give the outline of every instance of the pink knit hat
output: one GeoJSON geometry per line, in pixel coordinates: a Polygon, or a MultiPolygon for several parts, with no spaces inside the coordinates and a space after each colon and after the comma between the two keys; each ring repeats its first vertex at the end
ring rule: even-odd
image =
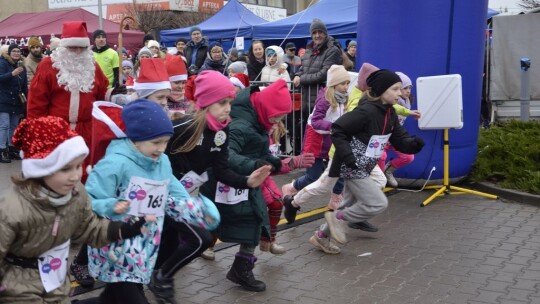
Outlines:
{"type": "Polygon", "coordinates": [[[234,98],[236,95],[234,87],[230,80],[220,72],[207,70],[202,72],[196,77],[195,81],[196,93],[195,91],[196,104],[198,108],[205,108],[226,98],[234,98]]]}
{"type": "Polygon", "coordinates": [[[359,71],[357,84],[359,89],[363,92],[365,92],[368,88],[366,81],[369,75],[378,70],[380,70],[379,68],[369,63],[363,63],[359,71]]]}

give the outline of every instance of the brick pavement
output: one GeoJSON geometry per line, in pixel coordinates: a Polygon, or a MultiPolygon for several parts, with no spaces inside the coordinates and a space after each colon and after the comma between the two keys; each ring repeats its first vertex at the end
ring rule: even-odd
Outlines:
{"type": "MultiPolygon", "coordinates": [[[[322,221],[318,219],[278,233],[278,241],[290,250],[283,256],[275,256],[257,251],[259,260],[254,271],[257,278],[266,282],[268,291],[257,293],[244,291],[226,279],[225,275],[233,261],[237,246],[217,252],[217,259],[213,262],[197,259],[176,275],[176,294],[180,304],[219,304],[232,303],[249,304],[272,303],[325,304],[360,303],[540,303],[540,214],[538,206],[503,200],[492,200],[468,194],[440,197],[424,208],[418,206],[433,192],[425,191],[420,193],[400,192],[389,197],[390,205],[387,211],[371,221],[381,229],[376,233],[348,230],[349,243],[343,246],[340,255],[327,255],[312,246],[307,240],[322,221]],[[358,256],[370,252],[370,256],[358,256]]],[[[326,205],[327,197],[308,203],[302,211],[326,205]]],[[[75,298],[81,299],[99,294],[100,289],[75,298]]],[[[278,183],[282,183],[290,177],[280,177],[278,183]]],[[[151,292],[147,292],[152,302],[151,292]]]]}

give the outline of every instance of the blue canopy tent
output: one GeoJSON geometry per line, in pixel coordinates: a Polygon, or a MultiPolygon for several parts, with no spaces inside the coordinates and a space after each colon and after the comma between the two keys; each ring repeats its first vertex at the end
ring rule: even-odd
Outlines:
{"type": "Polygon", "coordinates": [[[488,7],[487,18],[488,19],[494,16],[499,14],[499,12],[493,9],[489,8],[488,7]]]}
{"type": "Polygon", "coordinates": [[[356,37],[356,28],[358,12],[358,1],[344,0],[320,0],[319,2],[296,14],[280,20],[256,25],[253,28],[253,39],[284,39],[291,30],[288,38],[293,39],[310,37],[309,28],[311,23],[314,18],[321,19],[326,25],[330,36],[341,36],[356,37]]]}
{"type": "MultiPolygon", "coordinates": [[[[236,0],[231,0],[213,16],[201,23],[197,24],[201,29],[204,36],[211,40],[222,40],[226,39],[230,40],[235,38],[236,36],[240,37],[251,38],[253,25],[265,23],[268,21],[259,17],[246,8],[236,0]]],[[[167,46],[173,46],[176,39],[181,38],[190,39],[189,31],[191,27],[160,31],[161,43],[167,46]]]]}

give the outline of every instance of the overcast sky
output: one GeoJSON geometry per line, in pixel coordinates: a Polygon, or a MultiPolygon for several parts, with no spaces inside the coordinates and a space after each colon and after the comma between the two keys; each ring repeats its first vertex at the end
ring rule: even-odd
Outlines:
{"type": "Polygon", "coordinates": [[[513,13],[518,12],[522,10],[517,4],[521,2],[520,0],[489,0],[489,7],[498,11],[502,6],[502,9],[508,8],[508,11],[513,13]]]}

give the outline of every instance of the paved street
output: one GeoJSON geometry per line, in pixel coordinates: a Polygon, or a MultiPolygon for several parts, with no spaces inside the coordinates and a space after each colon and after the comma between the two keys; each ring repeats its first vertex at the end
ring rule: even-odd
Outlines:
{"type": "MultiPolygon", "coordinates": [[[[376,233],[348,230],[349,243],[342,247],[342,254],[328,255],[313,247],[308,241],[314,230],[322,223],[321,214],[314,215],[315,220],[281,231],[278,235],[278,241],[290,250],[280,257],[257,251],[259,259],[254,270],[256,277],[266,282],[268,291],[257,293],[244,291],[224,278],[239,247],[235,246],[217,252],[215,261],[196,260],[179,272],[176,278],[176,292],[179,303],[223,304],[228,303],[270,303],[274,304],[289,303],[323,304],[344,303],[540,303],[540,215],[538,206],[502,200],[494,200],[472,195],[451,195],[438,198],[426,207],[418,207],[433,191],[399,192],[389,196],[390,204],[388,211],[370,221],[381,229],[376,233]]],[[[7,172],[16,173],[18,162],[10,165],[0,164],[0,193],[7,188],[7,172]]],[[[303,213],[326,205],[328,198],[324,197],[301,208],[303,213]]],[[[98,290],[76,297],[80,299],[99,294],[98,290]]],[[[277,179],[281,185],[293,176],[286,176],[277,179]]]]}

